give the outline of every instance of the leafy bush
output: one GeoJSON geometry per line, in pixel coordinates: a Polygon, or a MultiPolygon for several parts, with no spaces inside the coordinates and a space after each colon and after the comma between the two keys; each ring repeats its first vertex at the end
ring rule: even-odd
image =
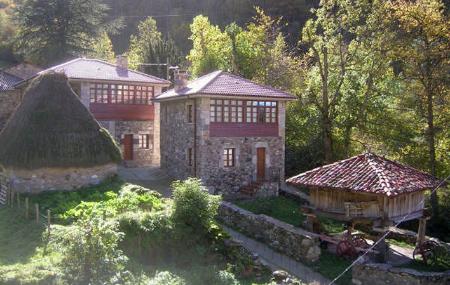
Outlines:
{"type": "Polygon", "coordinates": [[[158,195],[152,191],[148,191],[139,193],[132,190],[134,189],[124,188],[119,194],[112,192],[108,192],[104,193],[105,199],[104,201],[96,202],[83,202],[65,212],[61,216],[61,218],[66,221],[76,220],[85,216],[100,215],[110,217],[114,217],[122,213],[129,211],[146,210],[159,209],[161,206],[161,202],[158,195]]]}
{"type": "Polygon", "coordinates": [[[190,178],[184,181],[175,181],[172,186],[174,191],[173,194],[174,203],[173,210],[173,219],[176,224],[189,227],[193,229],[193,231],[198,231],[202,233],[205,233],[213,222],[218,210],[220,200],[219,196],[210,195],[202,185],[200,179],[190,178]]]}
{"type": "Polygon", "coordinates": [[[219,271],[217,275],[217,285],[238,285],[240,284],[236,278],[233,273],[223,270],[221,271],[219,271]]]}
{"type": "Polygon", "coordinates": [[[119,242],[123,239],[124,234],[118,231],[118,222],[106,221],[96,215],[91,217],[78,220],[73,226],[56,226],[52,235],[52,244],[56,250],[60,250],[63,256],[59,266],[63,272],[63,278],[70,284],[122,284],[132,276],[125,269],[127,259],[118,247],[119,242]]]}
{"type": "Polygon", "coordinates": [[[164,271],[156,274],[148,283],[148,285],[185,285],[186,283],[184,280],[168,271],[164,271]]]}

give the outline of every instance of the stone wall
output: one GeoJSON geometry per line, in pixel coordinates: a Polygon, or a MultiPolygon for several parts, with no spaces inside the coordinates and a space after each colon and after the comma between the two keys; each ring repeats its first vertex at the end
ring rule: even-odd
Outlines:
{"type": "Polygon", "coordinates": [[[284,162],[283,140],[279,137],[226,137],[216,138],[208,138],[200,147],[200,154],[205,158],[200,161],[198,173],[211,192],[219,194],[223,194],[226,198],[236,196],[243,185],[247,185],[256,180],[257,162],[256,154],[258,146],[266,148],[266,171],[265,175],[267,182],[259,189],[258,196],[265,196],[276,195],[278,191],[278,185],[284,178],[281,172],[284,162]],[[224,148],[235,148],[236,152],[235,167],[223,167],[223,154],[224,148]]]}
{"type": "Polygon", "coordinates": [[[383,285],[387,284],[404,285],[443,285],[450,284],[450,270],[441,273],[425,272],[419,272],[415,270],[403,268],[396,268],[387,264],[358,264],[353,267],[352,272],[353,277],[352,282],[355,285],[363,285],[367,284],[374,285],[383,285]]]}
{"type": "Polygon", "coordinates": [[[45,191],[62,190],[70,191],[81,187],[98,184],[105,179],[117,174],[117,164],[107,164],[107,165],[84,168],[43,168],[35,170],[17,170],[7,169],[6,172],[10,178],[11,188],[14,191],[24,193],[37,193],[45,191]]]}
{"type": "Polygon", "coordinates": [[[0,94],[0,131],[2,130],[7,121],[13,113],[19,104],[21,100],[20,90],[12,90],[10,91],[1,91],[0,94]]]}
{"type": "Polygon", "coordinates": [[[0,166],[0,205],[5,204],[6,204],[7,196],[7,192],[9,188],[9,178],[6,173],[3,172],[2,166],[0,166]]]}
{"type": "Polygon", "coordinates": [[[153,165],[154,163],[153,159],[155,147],[154,142],[154,121],[100,121],[100,124],[110,132],[111,136],[115,139],[117,143],[121,148],[123,153],[123,139],[126,134],[133,134],[133,161],[126,161],[127,165],[135,167],[140,166],[144,166],[153,165]],[[150,137],[150,142],[149,149],[143,149],[139,147],[139,134],[148,134],[150,137]]]}
{"type": "Polygon", "coordinates": [[[257,215],[240,208],[235,205],[228,202],[222,202],[220,206],[218,218],[220,222],[253,238],[266,244],[276,250],[299,261],[307,263],[315,262],[319,259],[321,252],[319,245],[319,240],[316,234],[308,232],[265,215],[257,215]]]}
{"type": "MultiPolygon", "coordinates": [[[[188,149],[193,148],[193,156],[195,152],[194,147],[194,124],[187,122],[186,108],[188,104],[193,104],[193,100],[176,100],[178,101],[161,102],[160,107],[160,133],[161,165],[171,177],[178,179],[183,179],[195,175],[193,165],[189,165],[188,156],[188,149]]],[[[192,163],[194,165],[194,157],[192,163]]]]}

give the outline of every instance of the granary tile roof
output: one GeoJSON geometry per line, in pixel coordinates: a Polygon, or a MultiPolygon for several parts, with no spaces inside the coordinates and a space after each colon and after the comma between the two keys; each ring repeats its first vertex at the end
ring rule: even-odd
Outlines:
{"type": "Polygon", "coordinates": [[[426,173],[376,155],[372,153],[366,153],[356,156],[317,168],[287,179],[287,183],[300,186],[312,186],[322,188],[379,194],[391,196],[437,187],[441,181],[434,177],[426,173]]]}
{"type": "Polygon", "coordinates": [[[295,99],[295,97],[283,91],[267,86],[256,83],[242,77],[219,70],[208,74],[188,83],[186,87],[178,90],[172,89],[158,96],[156,100],[163,100],[192,95],[207,95],[230,96],[255,97],[269,98],[289,100],[295,99]]]}
{"type": "Polygon", "coordinates": [[[135,71],[117,66],[108,62],[96,59],[80,58],[75,59],[56,66],[51,67],[38,73],[39,74],[43,74],[52,71],[65,74],[70,79],[99,80],[111,81],[132,82],[155,84],[170,85],[169,81],[150,75],[141,72],[135,71]]]}
{"type": "Polygon", "coordinates": [[[15,76],[3,71],[0,71],[0,91],[3,91],[12,90],[14,85],[22,80],[22,79],[16,76],[15,76]]]}

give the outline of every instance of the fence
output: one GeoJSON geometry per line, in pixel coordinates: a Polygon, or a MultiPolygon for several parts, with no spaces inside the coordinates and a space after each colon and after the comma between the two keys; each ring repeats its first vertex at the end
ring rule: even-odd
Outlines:
{"type": "Polygon", "coordinates": [[[38,203],[34,203],[31,205],[30,201],[30,197],[19,192],[16,192],[10,189],[6,189],[6,207],[14,208],[20,213],[27,219],[33,219],[37,223],[43,224],[47,228],[48,234],[50,234],[52,221],[53,221],[58,217],[52,217],[50,208],[43,211],[40,207],[38,203]]]}

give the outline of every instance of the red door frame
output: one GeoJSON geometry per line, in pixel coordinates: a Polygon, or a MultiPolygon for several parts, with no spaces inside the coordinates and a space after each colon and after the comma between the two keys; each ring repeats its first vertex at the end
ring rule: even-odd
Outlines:
{"type": "Polygon", "coordinates": [[[262,147],[258,148],[257,149],[257,173],[256,178],[257,176],[257,181],[263,181],[265,180],[265,176],[266,152],[266,148],[262,147]]]}
{"type": "Polygon", "coordinates": [[[128,161],[133,160],[133,134],[126,134],[124,137],[123,143],[124,153],[123,151],[124,160],[128,161]]]}

